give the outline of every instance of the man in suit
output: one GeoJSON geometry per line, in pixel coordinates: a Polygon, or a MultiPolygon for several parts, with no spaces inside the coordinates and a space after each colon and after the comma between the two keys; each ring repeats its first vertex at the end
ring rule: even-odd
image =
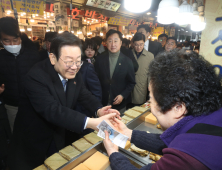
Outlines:
{"type": "Polygon", "coordinates": [[[144,48],[148,51],[152,53],[153,53],[154,57],[160,52],[163,51],[162,46],[159,42],[150,41],[148,38],[150,36],[151,28],[150,29],[149,25],[139,25],[137,29],[137,32],[141,33],[145,35],[145,41],[144,48]]]}
{"type": "Polygon", "coordinates": [[[97,59],[94,66],[99,78],[102,88],[102,104],[104,105],[111,104],[113,108],[119,110],[121,114],[125,111],[125,107],[127,103],[131,102],[131,91],[133,90],[135,83],[135,74],[132,61],[121,52],[120,50],[122,42],[122,35],[119,31],[113,30],[112,29],[107,32],[106,36],[108,52],[106,52],[97,57],[97,59]]]}
{"type": "Polygon", "coordinates": [[[104,119],[109,121],[109,118],[119,117],[119,112],[109,107],[109,106],[103,108],[98,99],[91,94],[84,86],[81,74],[78,74],[78,68],[82,66],[81,57],[81,42],[77,37],[70,33],[63,33],[54,38],[51,45],[49,58],[38,63],[30,70],[26,77],[24,84],[24,90],[21,98],[17,116],[15,122],[14,131],[9,153],[9,163],[8,163],[10,170],[26,170],[33,169],[44,162],[45,158],[53,154],[64,147],[65,128],[80,134],[85,128],[90,128],[97,130],[96,126],[104,119]],[[85,115],[73,110],[74,106],[77,101],[87,109],[88,109],[93,116],[98,118],[90,118],[85,116],[85,115]]]}
{"type": "Polygon", "coordinates": [[[56,32],[46,32],[45,37],[45,39],[46,49],[43,49],[39,51],[40,59],[41,60],[43,60],[49,57],[50,51],[51,41],[52,43],[53,38],[55,38],[58,33],[56,32]]]}

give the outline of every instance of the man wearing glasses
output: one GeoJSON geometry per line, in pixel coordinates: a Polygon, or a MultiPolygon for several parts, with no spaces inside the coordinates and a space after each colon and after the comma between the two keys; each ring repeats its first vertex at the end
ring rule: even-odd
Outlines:
{"type": "Polygon", "coordinates": [[[133,54],[139,65],[139,68],[135,75],[136,84],[134,87],[132,94],[132,104],[128,105],[128,107],[139,106],[146,102],[146,98],[148,93],[148,84],[149,84],[147,76],[148,74],[148,69],[149,65],[154,58],[154,55],[150,52],[149,52],[144,48],[145,38],[144,34],[140,33],[136,33],[133,38],[134,48],[135,49],[132,49],[133,54]]]}
{"type": "Polygon", "coordinates": [[[116,116],[119,117],[119,112],[110,108],[109,106],[103,107],[96,97],[95,97],[86,89],[82,80],[81,74],[77,73],[82,64],[81,57],[81,42],[77,37],[70,33],[66,32],[58,35],[53,40],[51,44],[49,58],[40,62],[33,67],[27,75],[25,80],[24,89],[20,103],[17,116],[15,122],[13,137],[9,152],[9,166],[10,170],[15,170],[33,169],[43,163],[46,157],[50,156],[64,147],[65,129],[71,130],[76,133],[81,133],[84,129],[89,128],[97,130],[97,125],[103,120],[108,121],[116,116]],[[92,115],[91,117],[100,117],[98,118],[90,118],[85,116],[85,115],[73,110],[73,108],[77,101],[90,111],[92,115]]]}

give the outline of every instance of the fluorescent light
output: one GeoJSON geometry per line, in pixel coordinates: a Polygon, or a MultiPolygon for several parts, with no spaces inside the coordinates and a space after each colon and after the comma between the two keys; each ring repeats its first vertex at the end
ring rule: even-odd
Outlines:
{"type": "Polygon", "coordinates": [[[162,0],[159,5],[157,13],[158,13],[157,21],[162,24],[171,24],[175,22],[178,14],[179,12],[179,4],[178,0],[162,0]]]}
{"type": "Polygon", "coordinates": [[[135,4],[135,0],[124,0],[124,8],[129,11],[135,13],[141,13],[148,10],[151,6],[151,4],[152,0],[136,0],[136,2],[135,4]]]}
{"type": "Polygon", "coordinates": [[[152,12],[148,12],[147,15],[150,15],[151,13],[152,12]]]}

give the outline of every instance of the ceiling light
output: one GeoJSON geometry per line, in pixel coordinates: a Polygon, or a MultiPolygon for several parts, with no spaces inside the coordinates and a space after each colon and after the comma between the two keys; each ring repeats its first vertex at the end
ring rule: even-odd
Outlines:
{"type": "Polygon", "coordinates": [[[44,18],[45,19],[46,19],[45,15],[44,18]]]}
{"type": "Polygon", "coordinates": [[[137,0],[135,4],[135,0],[124,0],[124,8],[129,11],[135,13],[141,13],[148,10],[151,6],[151,4],[152,0],[137,0]]]}
{"type": "Polygon", "coordinates": [[[21,15],[22,16],[23,16],[22,12],[21,15]]]}
{"type": "Polygon", "coordinates": [[[162,0],[159,5],[157,13],[158,13],[157,18],[158,18],[157,21],[162,24],[171,24],[175,22],[176,20],[176,18],[179,12],[179,4],[178,0],[162,0]]]}
{"type": "Polygon", "coordinates": [[[54,16],[54,13],[51,13],[51,16],[54,16]]]}
{"type": "Polygon", "coordinates": [[[73,30],[70,32],[74,34],[74,31],[73,30]]]}
{"type": "Polygon", "coordinates": [[[48,26],[46,29],[46,32],[50,32],[50,28],[48,26]]]}
{"type": "Polygon", "coordinates": [[[152,12],[148,12],[147,15],[150,15],[151,13],[152,12]]]}
{"type": "Polygon", "coordinates": [[[35,15],[38,16],[38,14],[35,15]]]}
{"type": "Polygon", "coordinates": [[[24,26],[20,26],[20,30],[21,32],[25,32],[25,30],[24,26]]]}
{"type": "Polygon", "coordinates": [[[190,24],[192,19],[193,13],[193,9],[191,5],[187,3],[187,0],[184,0],[182,4],[179,7],[179,14],[177,16],[176,24],[181,25],[185,25],[190,24]]]}
{"type": "Polygon", "coordinates": [[[31,19],[30,22],[34,22],[34,19],[31,19]]]}
{"type": "Polygon", "coordinates": [[[186,32],[188,32],[187,30],[186,32]]]}
{"type": "Polygon", "coordinates": [[[27,31],[32,31],[32,27],[31,26],[27,26],[27,31]]]}
{"type": "Polygon", "coordinates": [[[203,16],[199,16],[195,22],[194,19],[192,23],[191,24],[191,30],[194,31],[198,32],[204,30],[206,26],[205,18],[203,16]]]}

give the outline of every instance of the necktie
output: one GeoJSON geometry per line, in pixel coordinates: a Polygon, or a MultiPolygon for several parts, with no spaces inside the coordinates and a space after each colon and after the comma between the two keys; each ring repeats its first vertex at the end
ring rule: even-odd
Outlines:
{"type": "Polygon", "coordinates": [[[64,90],[65,92],[66,90],[66,88],[67,80],[63,79],[62,82],[64,90]]]}

